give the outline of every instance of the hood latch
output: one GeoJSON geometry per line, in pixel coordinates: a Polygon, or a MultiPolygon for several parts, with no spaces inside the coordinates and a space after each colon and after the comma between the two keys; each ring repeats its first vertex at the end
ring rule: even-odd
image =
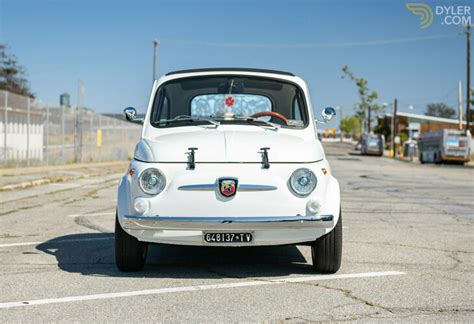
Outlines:
{"type": "Polygon", "coordinates": [[[197,150],[199,149],[195,147],[191,147],[187,149],[191,152],[188,152],[188,165],[190,170],[194,170],[195,168],[195,150],[197,150]]]}
{"type": "Polygon", "coordinates": [[[269,169],[270,167],[268,155],[268,150],[271,148],[267,147],[260,148],[261,151],[260,152],[262,155],[262,161],[263,169],[269,169]]]}

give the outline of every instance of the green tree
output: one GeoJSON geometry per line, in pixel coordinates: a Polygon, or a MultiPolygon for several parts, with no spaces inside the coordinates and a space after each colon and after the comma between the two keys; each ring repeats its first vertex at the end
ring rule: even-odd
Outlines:
{"type": "Polygon", "coordinates": [[[359,137],[360,135],[360,118],[356,116],[347,116],[342,119],[340,127],[342,132],[349,134],[352,134],[353,137],[359,137]]]}
{"type": "Polygon", "coordinates": [[[391,134],[391,129],[388,127],[383,123],[379,124],[374,128],[374,133],[377,134],[384,135],[385,138],[388,138],[391,134]]]}
{"type": "Polygon", "coordinates": [[[430,116],[446,118],[454,118],[456,114],[456,112],[454,108],[450,107],[444,103],[430,103],[429,105],[428,103],[426,110],[425,115],[430,116]]]}
{"type": "Polygon", "coordinates": [[[7,46],[0,43],[0,89],[6,90],[17,94],[32,97],[35,95],[30,91],[24,67],[19,64],[16,56],[12,54],[7,51],[7,46]]]}
{"type": "Polygon", "coordinates": [[[350,71],[347,65],[342,68],[342,70],[345,76],[355,83],[358,89],[359,98],[360,102],[357,106],[356,116],[358,116],[361,120],[366,121],[367,115],[367,111],[369,106],[371,107],[372,115],[371,117],[376,115],[376,114],[381,108],[381,106],[374,102],[378,98],[378,94],[376,91],[368,89],[368,82],[365,78],[355,76],[353,72],[350,71]]]}

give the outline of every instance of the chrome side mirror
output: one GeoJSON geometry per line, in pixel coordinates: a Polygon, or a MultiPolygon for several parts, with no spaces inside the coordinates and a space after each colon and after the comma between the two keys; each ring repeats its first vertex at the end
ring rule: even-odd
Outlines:
{"type": "Polygon", "coordinates": [[[322,110],[321,115],[324,121],[327,122],[331,121],[336,115],[336,111],[334,108],[330,107],[327,107],[322,110]]]}
{"type": "Polygon", "coordinates": [[[136,109],[132,107],[128,107],[124,109],[124,114],[127,121],[135,123],[143,124],[144,120],[143,118],[138,118],[136,114],[136,109]]]}
{"type": "Polygon", "coordinates": [[[318,120],[315,121],[318,123],[325,124],[332,120],[336,115],[336,111],[334,108],[330,107],[327,107],[323,109],[321,113],[322,121],[318,120]]]}

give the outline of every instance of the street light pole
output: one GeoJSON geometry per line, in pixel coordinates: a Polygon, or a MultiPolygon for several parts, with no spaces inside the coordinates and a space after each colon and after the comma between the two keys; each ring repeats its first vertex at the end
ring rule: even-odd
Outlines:
{"type": "Polygon", "coordinates": [[[156,79],[156,75],[157,59],[157,50],[158,46],[160,43],[158,39],[154,39],[153,42],[154,49],[153,54],[153,83],[156,79]]]}

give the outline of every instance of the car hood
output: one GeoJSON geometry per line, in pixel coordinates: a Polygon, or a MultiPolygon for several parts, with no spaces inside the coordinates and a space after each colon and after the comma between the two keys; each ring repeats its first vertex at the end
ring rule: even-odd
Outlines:
{"type": "Polygon", "coordinates": [[[188,162],[189,148],[198,148],[195,152],[195,163],[211,163],[215,162],[226,163],[252,162],[257,163],[262,162],[261,148],[268,147],[269,162],[296,162],[300,163],[318,161],[324,158],[324,153],[320,143],[317,139],[302,139],[301,137],[284,134],[271,130],[245,131],[213,130],[206,129],[197,131],[161,135],[154,138],[142,138],[138,144],[135,153],[135,159],[151,162],[188,162]]]}

